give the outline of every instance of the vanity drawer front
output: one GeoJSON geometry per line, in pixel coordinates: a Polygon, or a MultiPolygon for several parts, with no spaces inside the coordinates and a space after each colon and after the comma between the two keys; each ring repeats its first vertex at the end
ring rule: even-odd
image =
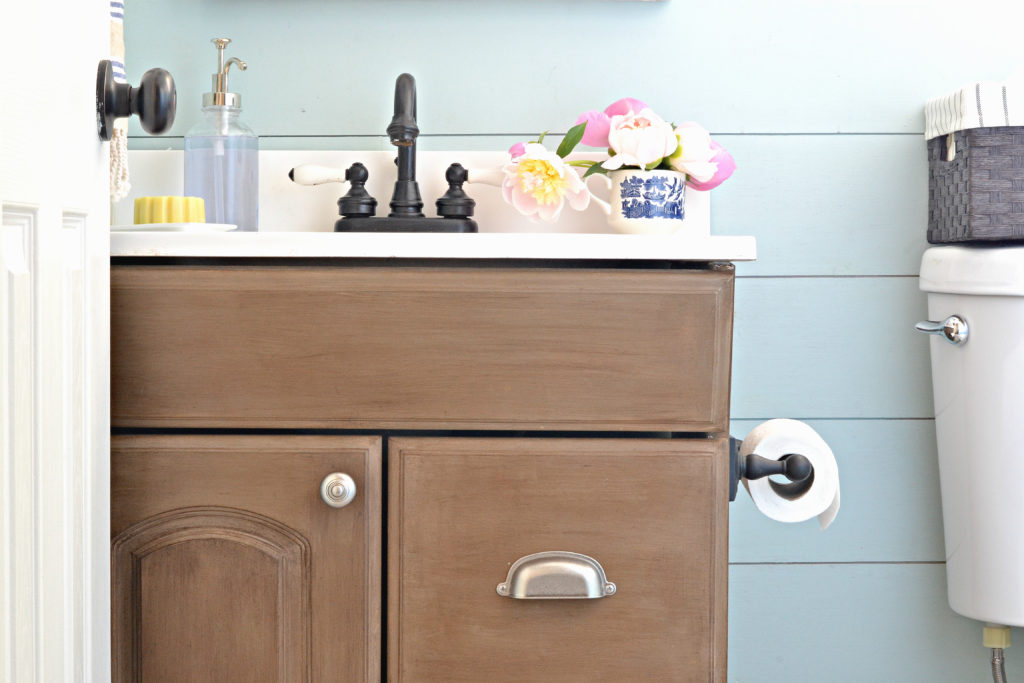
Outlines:
{"type": "Polygon", "coordinates": [[[568,439],[461,439],[395,438],[389,442],[388,665],[390,683],[433,682],[519,682],[726,681],[726,634],[728,440],[568,439]],[[515,560],[542,551],[569,551],[597,559],[616,589],[612,596],[594,599],[515,599],[497,594],[515,560]]]}
{"type": "Polygon", "coordinates": [[[218,267],[116,266],[112,269],[112,417],[114,426],[421,429],[514,429],[682,431],[723,433],[727,431],[732,329],[733,270],[665,270],[364,267],[218,267]]]}

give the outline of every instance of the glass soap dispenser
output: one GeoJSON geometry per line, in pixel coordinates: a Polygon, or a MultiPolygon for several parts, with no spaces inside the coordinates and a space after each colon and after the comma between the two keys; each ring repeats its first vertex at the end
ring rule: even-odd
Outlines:
{"type": "Polygon", "coordinates": [[[225,37],[212,39],[218,50],[218,70],[212,77],[213,92],[203,93],[202,120],[187,132],[184,143],[184,195],[202,197],[206,207],[206,219],[207,223],[234,224],[239,231],[256,231],[258,224],[258,137],[250,128],[239,120],[242,99],[238,93],[228,92],[227,75],[232,63],[246,71],[246,62],[234,57],[225,62],[224,49],[231,41],[225,37]]]}

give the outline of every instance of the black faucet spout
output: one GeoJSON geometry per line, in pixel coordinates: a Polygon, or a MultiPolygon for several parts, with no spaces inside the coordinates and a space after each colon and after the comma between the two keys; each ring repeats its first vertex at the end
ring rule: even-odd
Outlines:
{"type": "Polygon", "coordinates": [[[397,78],[395,86],[394,111],[393,119],[386,129],[392,144],[399,147],[413,145],[419,133],[416,121],[416,97],[415,80],[410,74],[404,73],[397,78]]]}
{"type": "Polygon", "coordinates": [[[416,97],[415,80],[410,74],[404,73],[397,78],[395,86],[394,116],[387,129],[391,143],[397,147],[397,179],[391,203],[391,217],[423,217],[423,203],[415,177],[416,155],[416,141],[419,131],[416,121],[416,97]]]}

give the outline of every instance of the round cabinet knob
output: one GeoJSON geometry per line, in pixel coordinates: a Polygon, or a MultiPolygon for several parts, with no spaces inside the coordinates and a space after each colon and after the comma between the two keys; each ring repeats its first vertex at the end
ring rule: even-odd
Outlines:
{"type": "Polygon", "coordinates": [[[348,474],[336,472],[327,475],[323,480],[320,487],[320,494],[323,501],[328,505],[335,508],[340,508],[346,506],[355,498],[357,490],[354,480],[348,474]]]}
{"type": "Polygon", "coordinates": [[[159,135],[169,130],[174,121],[176,109],[176,90],[173,77],[166,70],[157,68],[148,70],[142,77],[138,88],[133,88],[127,83],[115,83],[112,66],[109,60],[101,60],[99,64],[97,77],[96,96],[97,128],[100,139],[108,141],[112,138],[114,120],[135,114],[139,116],[142,127],[148,134],[159,135]]]}

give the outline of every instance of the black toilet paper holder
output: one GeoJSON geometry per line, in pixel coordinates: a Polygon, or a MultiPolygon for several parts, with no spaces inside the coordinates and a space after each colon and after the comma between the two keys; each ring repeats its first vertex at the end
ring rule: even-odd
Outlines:
{"type": "Polygon", "coordinates": [[[787,454],[776,460],[771,459],[752,453],[742,457],[739,452],[742,441],[735,438],[730,438],[730,501],[735,500],[740,479],[754,480],[773,475],[782,475],[791,481],[782,483],[769,479],[769,484],[776,493],[787,500],[794,500],[805,494],[810,488],[814,479],[814,468],[808,457],[798,454],[787,454]]]}

